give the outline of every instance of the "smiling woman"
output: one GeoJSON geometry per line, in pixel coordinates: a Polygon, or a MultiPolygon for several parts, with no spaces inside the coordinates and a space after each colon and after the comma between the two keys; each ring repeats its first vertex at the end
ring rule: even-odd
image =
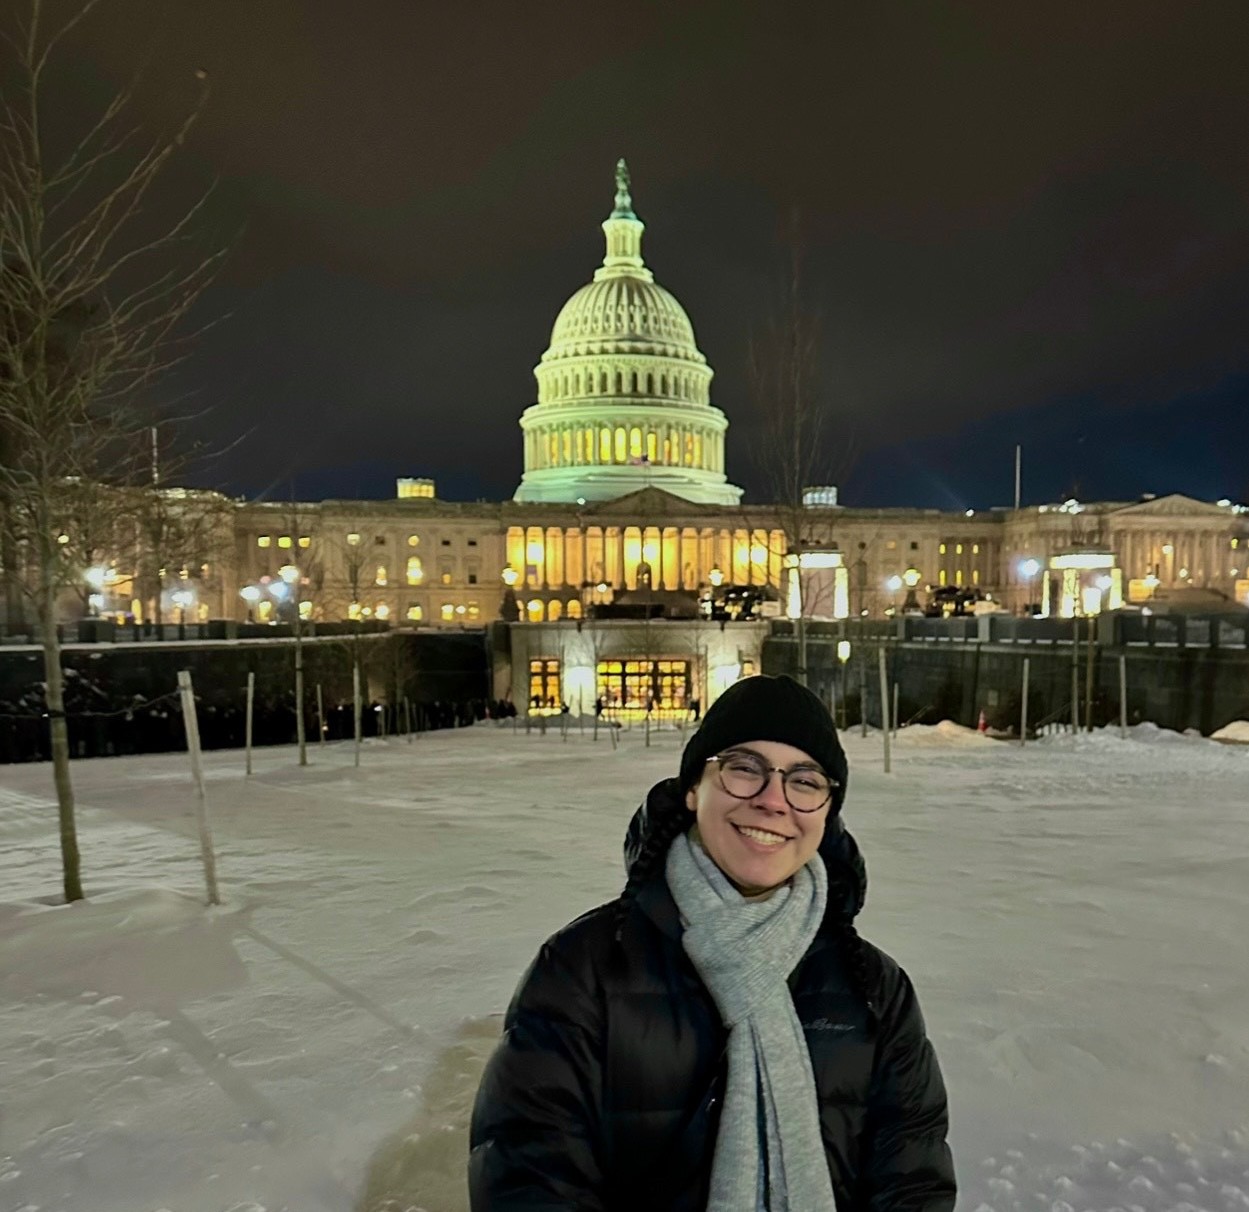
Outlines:
{"type": "Polygon", "coordinates": [[[791,1208],[814,1212],[904,1207],[919,1212],[950,1212],[955,1200],[944,1085],[909,979],[893,960],[859,939],[852,924],[866,893],[864,865],[840,818],[847,764],[829,712],[816,696],[788,678],[753,677],[734,684],[714,703],[682,754],[679,775],[653,787],[626,832],[627,885],[618,899],[577,919],[545,943],[512,1001],[502,1041],[487,1067],[476,1100],[471,1134],[470,1193],[474,1212],[557,1206],[596,1210],[648,1207],[736,1212],[791,1208]]]}

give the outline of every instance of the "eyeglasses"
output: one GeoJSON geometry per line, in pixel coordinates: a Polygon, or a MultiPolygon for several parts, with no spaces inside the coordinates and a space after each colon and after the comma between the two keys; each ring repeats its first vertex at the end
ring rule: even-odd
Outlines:
{"type": "Polygon", "coordinates": [[[799,813],[812,813],[820,810],[830,801],[833,790],[840,785],[817,768],[802,766],[787,769],[770,765],[760,756],[748,751],[739,751],[717,755],[707,759],[708,763],[716,763],[719,785],[729,795],[739,799],[751,799],[763,793],[773,773],[781,773],[784,798],[791,808],[799,813]]]}

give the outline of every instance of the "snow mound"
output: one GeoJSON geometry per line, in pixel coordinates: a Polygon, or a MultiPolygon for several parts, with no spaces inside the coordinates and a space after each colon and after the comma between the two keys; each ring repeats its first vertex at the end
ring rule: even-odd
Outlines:
{"type": "Polygon", "coordinates": [[[904,737],[910,743],[938,746],[960,745],[977,746],[989,743],[990,739],[986,734],[959,724],[954,721],[946,719],[932,725],[913,724],[899,732],[899,738],[904,737]]]}
{"type": "Polygon", "coordinates": [[[1219,741],[1249,744],[1249,721],[1243,720],[1236,720],[1213,733],[1211,739],[1219,741]]]}

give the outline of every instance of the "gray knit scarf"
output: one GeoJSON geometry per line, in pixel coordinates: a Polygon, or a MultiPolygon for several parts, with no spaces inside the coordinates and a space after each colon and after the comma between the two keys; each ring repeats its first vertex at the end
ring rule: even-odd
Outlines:
{"type": "Polygon", "coordinates": [[[812,943],[824,915],[828,891],[826,869],[817,855],[767,901],[748,901],[733,886],[699,844],[683,833],[671,845],[666,864],[666,879],[685,924],[683,946],[718,1007],[729,1033],[727,1086],[714,1155],[707,1212],[835,1212],[835,1202],[820,1131],[816,1087],[808,1049],[786,980],[812,943]]]}

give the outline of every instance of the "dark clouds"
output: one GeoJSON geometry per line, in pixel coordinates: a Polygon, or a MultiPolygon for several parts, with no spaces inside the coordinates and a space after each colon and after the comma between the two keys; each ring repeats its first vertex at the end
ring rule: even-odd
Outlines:
{"type": "Polygon", "coordinates": [[[729,474],[761,492],[750,458],[752,405],[745,383],[745,348],[777,276],[777,216],[797,203],[810,231],[810,265],[825,323],[824,380],[833,414],[831,446],[849,437],[859,454],[845,491],[850,502],[989,505],[1009,500],[1012,444],[1027,444],[1029,496],[1124,496],[1177,489],[1211,496],[1249,493],[1244,467],[1249,284],[1249,11],[1242,3],[864,4],[445,4],[411,0],[220,0],[187,6],[111,0],[77,46],[62,119],[76,115],[149,56],[139,109],[146,122],[168,124],[189,96],[193,68],[209,69],[213,101],[171,188],[219,178],[209,231],[242,234],[209,307],[231,312],[178,382],[211,414],[197,425],[219,445],[247,433],[206,475],[238,491],[256,492],[295,476],[302,492],[388,494],[394,474],[434,474],[448,495],[509,495],[521,475],[518,414],[534,398],[532,372],[559,306],[598,264],[615,157],[629,156],[649,265],[685,305],[717,374],[712,397],[730,415],[729,474]]]}

